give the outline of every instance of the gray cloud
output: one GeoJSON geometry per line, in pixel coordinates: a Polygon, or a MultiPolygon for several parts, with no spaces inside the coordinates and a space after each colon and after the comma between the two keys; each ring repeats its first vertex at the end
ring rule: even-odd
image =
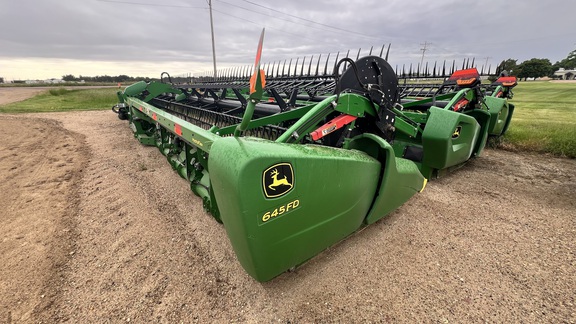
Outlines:
{"type": "MultiPolygon", "coordinates": [[[[576,31],[573,26],[576,3],[572,0],[490,0],[473,2],[452,0],[439,1],[417,0],[311,1],[213,0],[216,39],[217,59],[220,66],[252,63],[259,32],[263,26],[267,28],[263,60],[272,61],[305,55],[342,51],[392,43],[391,64],[418,63],[421,54],[420,43],[431,42],[426,55],[427,60],[461,59],[475,56],[479,61],[491,56],[491,64],[509,57],[524,60],[534,57],[547,58],[554,62],[565,57],[576,45],[576,31]],[[253,2],[292,15],[285,15],[248,3],[253,2]]],[[[208,8],[206,0],[173,0],[169,1],[129,0],[114,2],[91,0],[0,0],[0,58],[44,58],[101,61],[186,62],[201,63],[210,69],[212,58],[208,8]]]]}

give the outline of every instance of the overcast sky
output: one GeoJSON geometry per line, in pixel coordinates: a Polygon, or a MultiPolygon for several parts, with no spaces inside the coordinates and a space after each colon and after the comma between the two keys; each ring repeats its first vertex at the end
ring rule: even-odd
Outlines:
{"type": "MultiPolygon", "coordinates": [[[[389,62],[393,66],[420,62],[422,43],[428,42],[424,61],[461,59],[475,57],[479,66],[487,62],[493,66],[503,59],[512,58],[522,61],[533,57],[550,59],[553,63],[564,58],[576,45],[576,0],[492,0],[474,1],[452,0],[267,0],[212,0],[218,69],[252,63],[261,29],[267,27],[262,60],[266,62],[352,49],[355,57],[358,48],[367,49],[391,43],[389,62]]],[[[66,74],[91,76],[104,75],[158,76],[164,71],[177,75],[187,73],[197,74],[212,69],[212,54],[208,0],[0,0],[0,76],[7,79],[58,78],[66,74]]]]}

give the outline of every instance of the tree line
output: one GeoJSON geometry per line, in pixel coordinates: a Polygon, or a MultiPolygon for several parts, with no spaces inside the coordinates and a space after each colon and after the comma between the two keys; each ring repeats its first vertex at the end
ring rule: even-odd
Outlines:
{"type": "Polygon", "coordinates": [[[511,58],[503,61],[503,70],[507,71],[511,76],[515,76],[521,79],[545,77],[545,76],[554,77],[554,72],[561,68],[568,69],[576,69],[576,50],[574,50],[569,53],[567,57],[562,60],[552,64],[549,59],[544,59],[534,58],[525,61],[518,64],[516,59],[511,58]]]}
{"type": "Polygon", "coordinates": [[[131,77],[127,75],[109,76],[110,75],[94,76],[95,77],[87,76],[83,76],[81,75],[77,77],[71,74],[69,74],[62,76],[62,81],[73,82],[82,82],[80,81],[89,82],[115,83],[131,81],[135,81],[148,79],[150,78],[144,77],[131,77]]]}

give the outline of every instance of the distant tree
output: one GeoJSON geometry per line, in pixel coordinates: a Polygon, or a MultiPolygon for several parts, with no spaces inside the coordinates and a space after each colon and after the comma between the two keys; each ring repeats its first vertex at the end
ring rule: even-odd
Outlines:
{"type": "Polygon", "coordinates": [[[66,75],[62,76],[62,80],[67,81],[77,81],[78,79],[71,74],[66,75]]]}
{"type": "Polygon", "coordinates": [[[553,73],[553,68],[551,63],[549,59],[543,59],[533,58],[523,62],[519,65],[520,71],[517,75],[517,77],[526,79],[529,78],[535,78],[547,76],[553,73]]]}
{"type": "Polygon", "coordinates": [[[141,80],[145,78],[139,77],[135,78],[127,75],[109,76],[110,75],[90,76],[86,76],[80,75],[76,77],[70,74],[62,76],[63,81],[79,81],[92,82],[109,83],[130,82],[128,81],[141,80]]]}
{"type": "Polygon", "coordinates": [[[558,62],[557,62],[553,65],[554,71],[558,70],[560,68],[568,69],[572,69],[576,68],[576,50],[574,50],[569,53],[567,57],[562,60],[558,62]]]}
{"type": "Polygon", "coordinates": [[[509,75],[513,76],[517,76],[518,72],[520,72],[518,68],[517,61],[517,59],[514,59],[510,58],[501,62],[502,71],[506,71],[508,74],[509,75]]]}
{"type": "Polygon", "coordinates": [[[4,78],[2,77],[0,77],[0,83],[4,83],[4,78]]]}
{"type": "Polygon", "coordinates": [[[576,50],[574,50],[570,52],[565,60],[565,68],[569,68],[572,69],[576,68],[576,50]]]}
{"type": "Polygon", "coordinates": [[[127,81],[131,79],[129,76],[125,75],[119,75],[115,77],[112,78],[115,80],[113,81],[118,83],[127,81]]]}
{"type": "Polygon", "coordinates": [[[106,75],[102,75],[104,76],[97,76],[93,78],[93,81],[98,82],[110,83],[114,82],[114,77],[106,75]]]}
{"type": "MultiPolygon", "coordinates": [[[[137,76],[138,77],[134,77],[130,80],[137,80],[141,81],[146,80],[150,80],[150,78],[149,77],[137,76]]],[[[158,81],[160,80],[156,78],[152,78],[152,80],[158,81]]]]}

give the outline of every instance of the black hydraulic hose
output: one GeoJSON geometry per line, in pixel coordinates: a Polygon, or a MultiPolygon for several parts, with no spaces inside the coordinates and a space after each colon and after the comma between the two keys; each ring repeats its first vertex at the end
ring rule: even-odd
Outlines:
{"type": "Polygon", "coordinates": [[[342,59],[336,64],[335,70],[336,90],[337,100],[335,101],[338,101],[339,95],[341,91],[340,87],[341,83],[339,79],[339,71],[340,65],[344,62],[349,62],[354,72],[356,78],[358,82],[362,88],[365,88],[365,86],[362,82],[359,76],[357,67],[355,61],[347,57],[342,59]]]}
{"type": "Polygon", "coordinates": [[[170,76],[168,72],[162,72],[160,77],[160,81],[163,83],[164,83],[163,78],[164,74],[166,74],[168,79],[169,83],[172,84],[172,81],[170,76]]]}

